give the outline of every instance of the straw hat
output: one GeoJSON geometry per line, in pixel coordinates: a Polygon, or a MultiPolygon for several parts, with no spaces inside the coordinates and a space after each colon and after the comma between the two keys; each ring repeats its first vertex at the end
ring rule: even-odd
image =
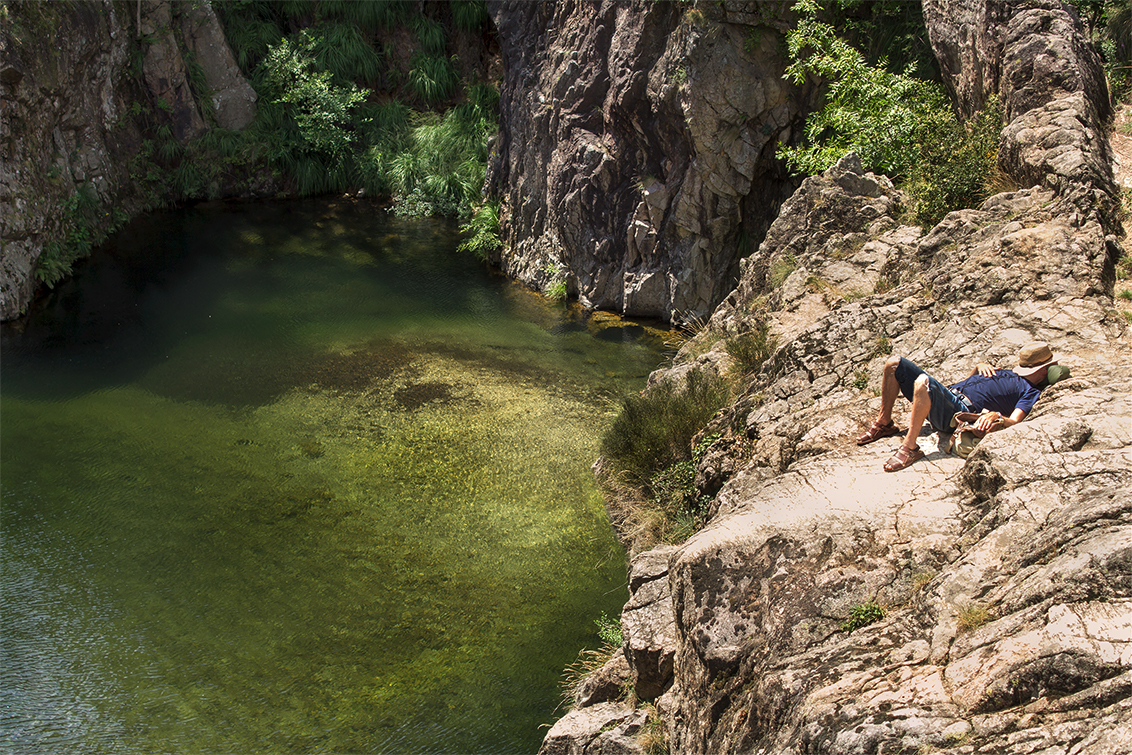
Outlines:
{"type": "Polygon", "coordinates": [[[1019,364],[1014,370],[1019,376],[1027,377],[1046,367],[1057,363],[1048,344],[1043,342],[1032,342],[1023,347],[1019,353],[1019,364]]]}

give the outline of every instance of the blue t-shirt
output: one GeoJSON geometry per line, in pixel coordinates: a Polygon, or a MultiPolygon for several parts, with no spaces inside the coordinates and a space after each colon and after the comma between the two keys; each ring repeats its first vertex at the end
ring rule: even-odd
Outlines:
{"type": "Polygon", "coordinates": [[[1008,417],[1018,408],[1029,414],[1042,392],[1027,380],[1008,369],[997,369],[993,377],[986,377],[976,374],[954,385],[952,389],[965,395],[972,404],[973,411],[977,412],[988,409],[1008,417]]]}

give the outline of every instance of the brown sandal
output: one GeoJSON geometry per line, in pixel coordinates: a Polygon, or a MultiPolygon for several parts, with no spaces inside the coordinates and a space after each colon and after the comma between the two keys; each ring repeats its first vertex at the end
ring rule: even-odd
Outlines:
{"type": "Polygon", "coordinates": [[[925,457],[925,453],[917,446],[912,449],[907,449],[905,446],[901,445],[894,454],[884,465],[885,472],[893,472],[901,470],[909,466],[916,461],[925,457]]]}
{"type": "Polygon", "coordinates": [[[865,432],[856,438],[856,445],[865,445],[884,438],[899,435],[901,432],[894,422],[890,421],[884,425],[874,422],[872,426],[865,432]]]}

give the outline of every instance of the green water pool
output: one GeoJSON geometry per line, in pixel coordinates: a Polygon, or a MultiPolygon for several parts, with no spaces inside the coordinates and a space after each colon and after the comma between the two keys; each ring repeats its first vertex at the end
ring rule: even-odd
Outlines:
{"type": "Polygon", "coordinates": [[[598,644],[594,619],[617,612],[626,598],[624,561],[588,470],[621,393],[640,389],[662,357],[659,334],[641,325],[592,318],[505,281],[458,252],[455,223],[399,219],[371,205],[341,200],[188,208],[138,219],[4,338],[0,398],[0,580],[4,626],[0,641],[0,750],[17,753],[532,753],[558,712],[561,671],[582,648],[598,644]]]}

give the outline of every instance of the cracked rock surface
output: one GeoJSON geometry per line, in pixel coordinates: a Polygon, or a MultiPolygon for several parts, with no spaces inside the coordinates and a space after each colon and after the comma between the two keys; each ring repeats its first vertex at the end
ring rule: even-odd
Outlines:
{"type": "MultiPolygon", "coordinates": [[[[713,496],[710,523],[680,546],[634,556],[627,609],[623,625],[668,629],[625,632],[630,669],[654,690],[671,656],[671,670],[653,701],[674,753],[979,753],[1105,755],[1132,752],[1132,333],[1113,305],[1113,267],[1122,245],[1108,145],[1101,135],[1107,105],[1079,27],[1060,5],[1038,0],[967,2],[924,2],[932,39],[961,109],[976,108],[990,93],[1002,95],[1010,119],[1003,131],[999,166],[1024,181],[1019,190],[990,197],[981,207],[952,213],[933,229],[908,226],[901,219],[902,194],[883,177],[864,173],[851,155],[821,176],[808,178],[788,201],[705,330],[656,381],[698,369],[727,370],[724,340],[768,323],[778,349],[698,437],[720,437],[700,460],[696,485],[713,496]],[[929,428],[917,439],[927,457],[894,474],[881,469],[901,437],[858,448],[852,440],[878,413],[881,366],[891,353],[910,357],[946,384],[965,378],[979,360],[1010,368],[1022,344],[1045,340],[1073,376],[1047,389],[1024,423],[987,436],[966,460],[952,455],[929,428]],[[852,620],[868,607],[871,623],[852,620]]],[[[904,427],[909,404],[898,397],[894,417],[904,427]]],[[[587,744],[570,752],[602,752],[587,744]]]]}

